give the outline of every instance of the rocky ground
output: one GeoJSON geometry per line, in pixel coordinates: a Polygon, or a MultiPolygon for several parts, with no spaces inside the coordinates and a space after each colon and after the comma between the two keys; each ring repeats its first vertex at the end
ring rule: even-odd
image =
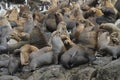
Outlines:
{"type": "Polygon", "coordinates": [[[46,66],[39,69],[35,71],[30,73],[26,72],[22,73],[24,72],[18,74],[17,72],[14,76],[7,75],[8,73],[7,74],[7,69],[2,69],[1,67],[0,73],[1,77],[0,75],[0,80],[119,80],[120,78],[120,59],[119,59],[112,61],[112,57],[97,57],[97,60],[93,62],[95,63],[92,65],[87,64],[81,65],[78,67],[70,69],[71,70],[66,69],[60,65],[56,65],[46,66]]]}

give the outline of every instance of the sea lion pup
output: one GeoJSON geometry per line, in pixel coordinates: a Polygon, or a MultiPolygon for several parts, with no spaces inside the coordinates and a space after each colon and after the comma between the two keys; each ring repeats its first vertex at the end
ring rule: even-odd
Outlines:
{"type": "Polygon", "coordinates": [[[21,41],[21,33],[16,30],[14,30],[9,34],[8,38],[10,39],[14,39],[18,41],[18,42],[21,41]]]}
{"type": "Polygon", "coordinates": [[[75,67],[80,66],[78,65],[84,64],[90,62],[90,63],[95,60],[95,56],[94,55],[87,52],[86,51],[85,47],[79,45],[79,46],[76,45],[72,47],[61,56],[61,63],[64,67],[69,69],[75,67]]]}
{"type": "Polygon", "coordinates": [[[52,32],[56,30],[57,28],[56,20],[55,15],[55,13],[49,13],[45,21],[46,27],[48,31],[52,32]],[[51,23],[52,23],[52,24],[51,25],[51,23]]]}
{"type": "Polygon", "coordinates": [[[98,44],[97,47],[98,45],[98,50],[102,50],[103,49],[109,44],[110,40],[109,32],[103,32],[103,34],[102,32],[98,38],[98,44]]]}
{"type": "Polygon", "coordinates": [[[62,21],[58,24],[57,29],[56,31],[60,33],[61,35],[65,35],[69,37],[70,37],[67,29],[67,24],[63,21],[62,21]]]}
{"type": "Polygon", "coordinates": [[[100,29],[102,29],[106,30],[111,33],[114,32],[120,32],[120,30],[115,24],[111,23],[104,23],[100,25],[100,29]]]}
{"type": "Polygon", "coordinates": [[[22,41],[28,41],[30,38],[30,34],[24,32],[20,32],[16,30],[13,30],[9,36],[8,39],[14,39],[19,42],[22,41]]]}
{"type": "Polygon", "coordinates": [[[33,16],[32,15],[29,11],[28,13],[26,13],[24,17],[26,18],[26,21],[24,25],[24,30],[23,31],[27,33],[31,33],[33,28],[34,28],[33,16]]]}
{"type": "Polygon", "coordinates": [[[84,24],[78,22],[77,24],[76,22],[76,27],[73,28],[73,32],[71,33],[73,37],[74,41],[74,42],[78,41],[79,36],[82,31],[84,30],[85,26],[84,24]]]}
{"type": "Polygon", "coordinates": [[[15,52],[20,52],[20,57],[21,65],[27,65],[29,61],[29,57],[30,53],[31,53],[38,50],[38,48],[34,46],[29,44],[25,44],[25,45],[21,47],[21,48],[14,51],[15,52]]]}
{"type": "Polygon", "coordinates": [[[31,71],[35,70],[40,67],[47,65],[49,65],[53,63],[53,53],[54,55],[53,51],[50,51],[41,55],[39,55],[32,59],[29,66],[30,66],[31,71]]]}
{"type": "Polygon", "coordinates": [[[112,32],[114,33],[111,33],[110,38],[111,39],[110,46],[111,44],[112,42],[112,45],[119,45],[120,43],[120,33],[116,32],[112,32]]]}
{"type": "Polygon", "coordinates": [[[64,16],[60,13],[56,12],[56,21],[58,25],[61,21],[64,21],[67,25],[66,24],[67,30],[69,30],[73,29],[76,25],[76,21],[72,20],[68,17],[66,16],[68,15],[64,15],[64,16]]]}
{"type": "Polygon", "coordinates": [[[95,12],[95,16],[102,16],[103,14],[102,10],[98,8],[93,7],[89,10],[93,10],[91,11],[95,12]]]}
{"type": "Polygon", "coordinates": [[[105,32],[101,34],[98,39],[98,47],[100,52],[98,53],[104,56],[109,55],[107,54],[112,55],[113,59],[117,59],[120,55],[120,53],[119,55],[120,49],[119,51],[120,46],[118,45],[113,46],[109,45],[110,41],[110,37],[108,33],[109,32],[105,32]]]}
{"type": "Polygon", "coordinates": [[[58,29],[51,34],[51,38],[50,37],[49,43],[51,43],[51,39],[52,37],[59,33],[60,37],[62,35],[67,35],[65,36],[70,37],[68,31],[66,27],[67,24],[63,21],[62,21],[58,24],[57,28],[58,29]]]}
{"type": "Polygon", "coordinates": [[[33,51],[30,55],[30,60],[31,60],[38,56],[48,52],[51,51],[52,51],[52,47],[48,46],[47,46],[45,47],[44,47],[36,51],[33,51]]]}
{"type": "Polygon", "coordinates": [[[18,69],[20,66],[20,55],[18,54],[12,54],[11,56],[10,54],[10,59],[8,65],[8,71],[10,75],[14,75],[18,70],[18,69]]]}
{"type": "Polygon", "coordinates": [[[76,45],[73,41],[72,43],[72,41],[69,37],[65,35],[62,35],[60,36],[65,46],[66,50],[67,50],[76,45]]]}
{"type": "Polygon", "coordinates": [[[107,45],[107,46],[100,50],[101,52],[102,50],[102,54],[103,56],[110,55],[111,55],[113,60],[116,59],[118,59],[120,56],[120,46],[119,45],[113,46],[107,45]]]}

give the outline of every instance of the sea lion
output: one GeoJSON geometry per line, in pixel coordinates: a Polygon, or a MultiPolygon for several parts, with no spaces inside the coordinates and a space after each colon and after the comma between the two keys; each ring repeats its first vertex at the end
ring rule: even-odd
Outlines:
{"type": "Polygon", "coordinates": [[[30,39],[29,40],[31,45],[33,45],[39,48],[39,49],[43,47],[48,46],[47,40],[46,40],[44,35],[43,34],[45,33],[42,32],[40,27],[39,26],[35,26],[30,34],[30,39]]]}
{"type": "Polygon", "coordinates": [[[68,25],[63,21],[62,21],[58,24],[57,29],[56,31],[60,33],[61,35],[65,35],[69,37],[70,37],[66,26],[68,25]]]}
{"type": "Polygon", "coordinates": [[[67,25],[66,24],[67,30],[69,30],[73,29],[76,25],[76,21],[72,20],[66,15],[63,16],[62,13],[60,13],[56,12],[56,21],[58,25],[61,21],[64,21],[67,25]]]}
{"type": "Polygon", "coordinates": [[[38,49],[38,48],[34,46],[29,44],[26,44],[19,49],[16,49],[18,50],[13,52],[17,52],[19,50],[20,51],[20,55],[21,65],[27,65],[29,60],[29,56],[31,52],[39,50],[38,49]]]}
{"type": "Polygon", "coordinates": [[[100,10],[102,10],[102,12],[104,15],[96,17],[96,23],[100,24],[105,23],[114,23],[116,20],[118,16],[118,14],[116,14],[113,8],[109,7],[104,7],[100,10]]]}
{"type": "Polygon", "coordinates": [[[84,29],[79,35],[79,37],[77,43],[84,45],[87,45],[85,46],[93,49],[96,49],[97,41],[97,32],[95,30],[91,30],[93,29],[93,27],[89,27],[91,26],[84,28],[84,29]]]}
{"type": "Polygon", "coordinates": [[[98,42],[97,47],[98,45],[98,50],[101,50],[105,48],[110,42],[110,37],[108,32],[104,32],[100,34],[98,38],[98,42]]]}
{"type": "Polygon", "coordinates": [[[96,59],[94,54],[90,54],[91,52],[92,51],[88,52],[90,51],[86,51],[85,47],[83,47],[79,45],[79,46],[76,45],[72,47],[61,56],[61,63],[64,67],[69,69],[80,65],[83,64],[90,62],[91,63],[96,59]]]}
{"type": "Polygon", "coordinates": [[[4,17],[3,17],[1,18],[0,19],[0,52],[2,50],[6,50],[7,48],[7,38],[12,31],[12,28],[8,20],[4,17]]]}
{"type": "Polygon", "coordinates": [[[46,27],[48,31],[52,32],[56,30],[57,28],[56,20],[55,15],[54,13],[49,13],[45,21],[46,27]],[[51,25],[51,23],[52,23],[52,24],[51,25]]]}
{"type": "Polygon", "coordinates": [[[53,51],[52,51],[45,53],[36,57],[32,59],[29,66],[30,66],[30,68],[32,71],[37,69],[38,68],[43,66],[52,64],[53,62],[53,51]]]}
{"type": "Polygon", "coordinates": [[[113,32],[113,34],[112,32],[110,36],[111,42],[114,46],[115,45],[119,45],[120,43],[120,33],[116,32],[113,32]]]}
{"type": "Polygon", "coordinates": [[[120,32],[120,30],[115,24],[111,23],[104,23],[100,25],[100,29],[102,29],[106,30],[111,33],[114,32],[120,32]]]}
{"type": "Polygon", "coordinates": [[[43,54],[48,52],[52,50],[53,49],[49,46],[45,46],[47,47],[44,47],[38,50],[31,53],[30,56],[30,60],[31,60],[36,57],[43,54]]]}
{"type": "Polygon", "coordinates": [[[72,32],[74,41],[78,41],[79,36],[82,31],[84,30],[85,26],[85,25],[80,23],[76,23],[76,27],[74,28],[73,29],[73,34],[72,32]]]}
{"type": "Polygon", "coordinates": [[[54,63],[57,64],[58,64],[61,56],[65,51],[66,50],[63,42],[62,41],[62,40],[59,33],[56,33],[51,39],[51,41],[52,49],[54,53],[53,52],[54,59],[54,63]],[[58,43],[59,43],[59,44],[58,45],[58,43]]]}
{"type": "Polygon", "coordinates": [[[119,51],[120,46],[119,45],[113,46],[108,45],[103,49],[100,50],[106,53],[102,54],[103,55],[111,55],[113,60],[116,59],[118,59],[120,56],[120,49],[119,51]]]}
{"type": "Polygon", "coordinates": [[[100,52],[98,53],[104,56],[108,55],[112,55],[113,60],[114,59],[117,59],[120,55],[119,53],[120,51],[119,49],[120,47],[119,45],[116,45],[112,46],[114,45],[109,45],[110,41],[110,37],[108,33],[109,32],[106,32],[102,33],[98,39],[99,50],[100,52]]]}
{"type": "Polygon", "coordinates": [[[120,6],[119,3],[120,5],[120,0],[117,0],[115,4],[115,8],[120,12],[120,6]]]}
{"type": "Polygon", "coordinates": [[[65,35],[61,35],[61,38],[65,46],[66,50],[67,50],[76,45],[69,37],[65,35]]]}
{"type": "Polygon", "coordinates": [[[32,14],[28,12],[27,14],[26,12],[25,18],[26,16],[26,21],[24,25],[24,30],[23,31],[27,33],[31,33],[33,28],[34,28],[34,25],[33,18],[32,14]]]}

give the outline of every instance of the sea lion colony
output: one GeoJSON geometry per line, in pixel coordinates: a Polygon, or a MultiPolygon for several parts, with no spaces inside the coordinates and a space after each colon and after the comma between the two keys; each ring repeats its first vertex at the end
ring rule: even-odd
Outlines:
{"type": "MultiPolygon", "coordinates": [[[[95,60],[97,56],[112,56],[113,60],[119,58],[120,54],[120,28],[119,13],[120,5],[118,5],[118,3],[120,4],[120,0],[115,1],[111,0],[67,0],[63,2],[62,0],[50,0],[52,1],[44,0],[40,1],[39,3],[31,0],[31,1],[28,0],[28,4],[26,5],[21,4],[19,7],[20,12],[15,8],[11,9],[7,9],[5,15],[3,12],[0,18],[0,51],[1,55],[5,54],[4,55],[2,59],[0,59],[0,67],[8,67],[9,74],[13,75],[18,71],[33,71],[44,66],[50,65],[53,64],[58,64],[63,66],[68,69],[87,63],[91,64],[95,60]],[[47,11],[43,11],[45,6],[46,7],[47,11]],[[28,67],[27,69],[24,67],[28,67]]],[[[1,5],[3,5],[5,1],[3,1],[1,5]]]]}

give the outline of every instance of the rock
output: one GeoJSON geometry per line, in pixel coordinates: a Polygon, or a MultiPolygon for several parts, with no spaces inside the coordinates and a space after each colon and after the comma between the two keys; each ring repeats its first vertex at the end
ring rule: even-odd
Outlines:
{"type": "Polygon", "coordinates": [[[18,42],[14,39],[10,39],[7,43],[8,45],[17,44],[18,42]]]}
{"type": "Polygon", "coordinates": [[[79,69],[76,71],[78,72],[73,75],[72,73],[73,76],[71,76],[70,80],[91,80],[92,78],[93,77],[94,77],[96,73],[96,69],[89,67],[88,67],[84,69],[79,69]]]}
{"type": "Polygon", "coordinates": [[[9,60],[3,60],[5,61],[0,61],[0,67],[8,67],[9,60]]]}
{"type": "Polygon", "coordinates": [[[53,66],[44,67],[34,72],[33,72],[32,76],[31,76],[26,80],[91,80],[92,78],[92,76],[93,78],[96,72],[96,69],[95,69],[91,67],[87,67],[86,69],[85,65],[82,65],[78,67],[68,70],[64,68],[60,65],[51,65],[53,66]]]}
{"type": "Polygon", "coordinates": [[[9,60],[9,55],[5,54],[1,54],[0,57],[0,61],[9,60]]]}
{"type": "Polygon", "coordinates": [[[99,69],[96,77],[96,80],[119,80],[120,78],[120,59],[116,59],[118,60],[115,60],[111,62],[105,66],[99,69]]]}
{"type": "Polygon", "coordinates": [[[96,60],[92,63],[95,64],[97,66],[102,67],[111,62],[112,61],[112,57],[96,57],[96,60]]]}
{"type": "Polygon", "coordinates": [[[67,77],[65,69],[63,68],[59,65],[52,65],[54,66],[45,67],[38,70],[32,73],[34,74],[27,79],[28,80],[66,80],[66,75],[67,77]]]}
{"type": "Polygon", "coordinates": [[[5,76],[0,76],[0,80],[21,80],[19,78],[14,76],[4,75],[5,76]]]}
{"type": "Polygon", "coordinates": [[[8,75],[8,69],[6,68],[0,68],[0,76],[3,75],[8,75]]]}

